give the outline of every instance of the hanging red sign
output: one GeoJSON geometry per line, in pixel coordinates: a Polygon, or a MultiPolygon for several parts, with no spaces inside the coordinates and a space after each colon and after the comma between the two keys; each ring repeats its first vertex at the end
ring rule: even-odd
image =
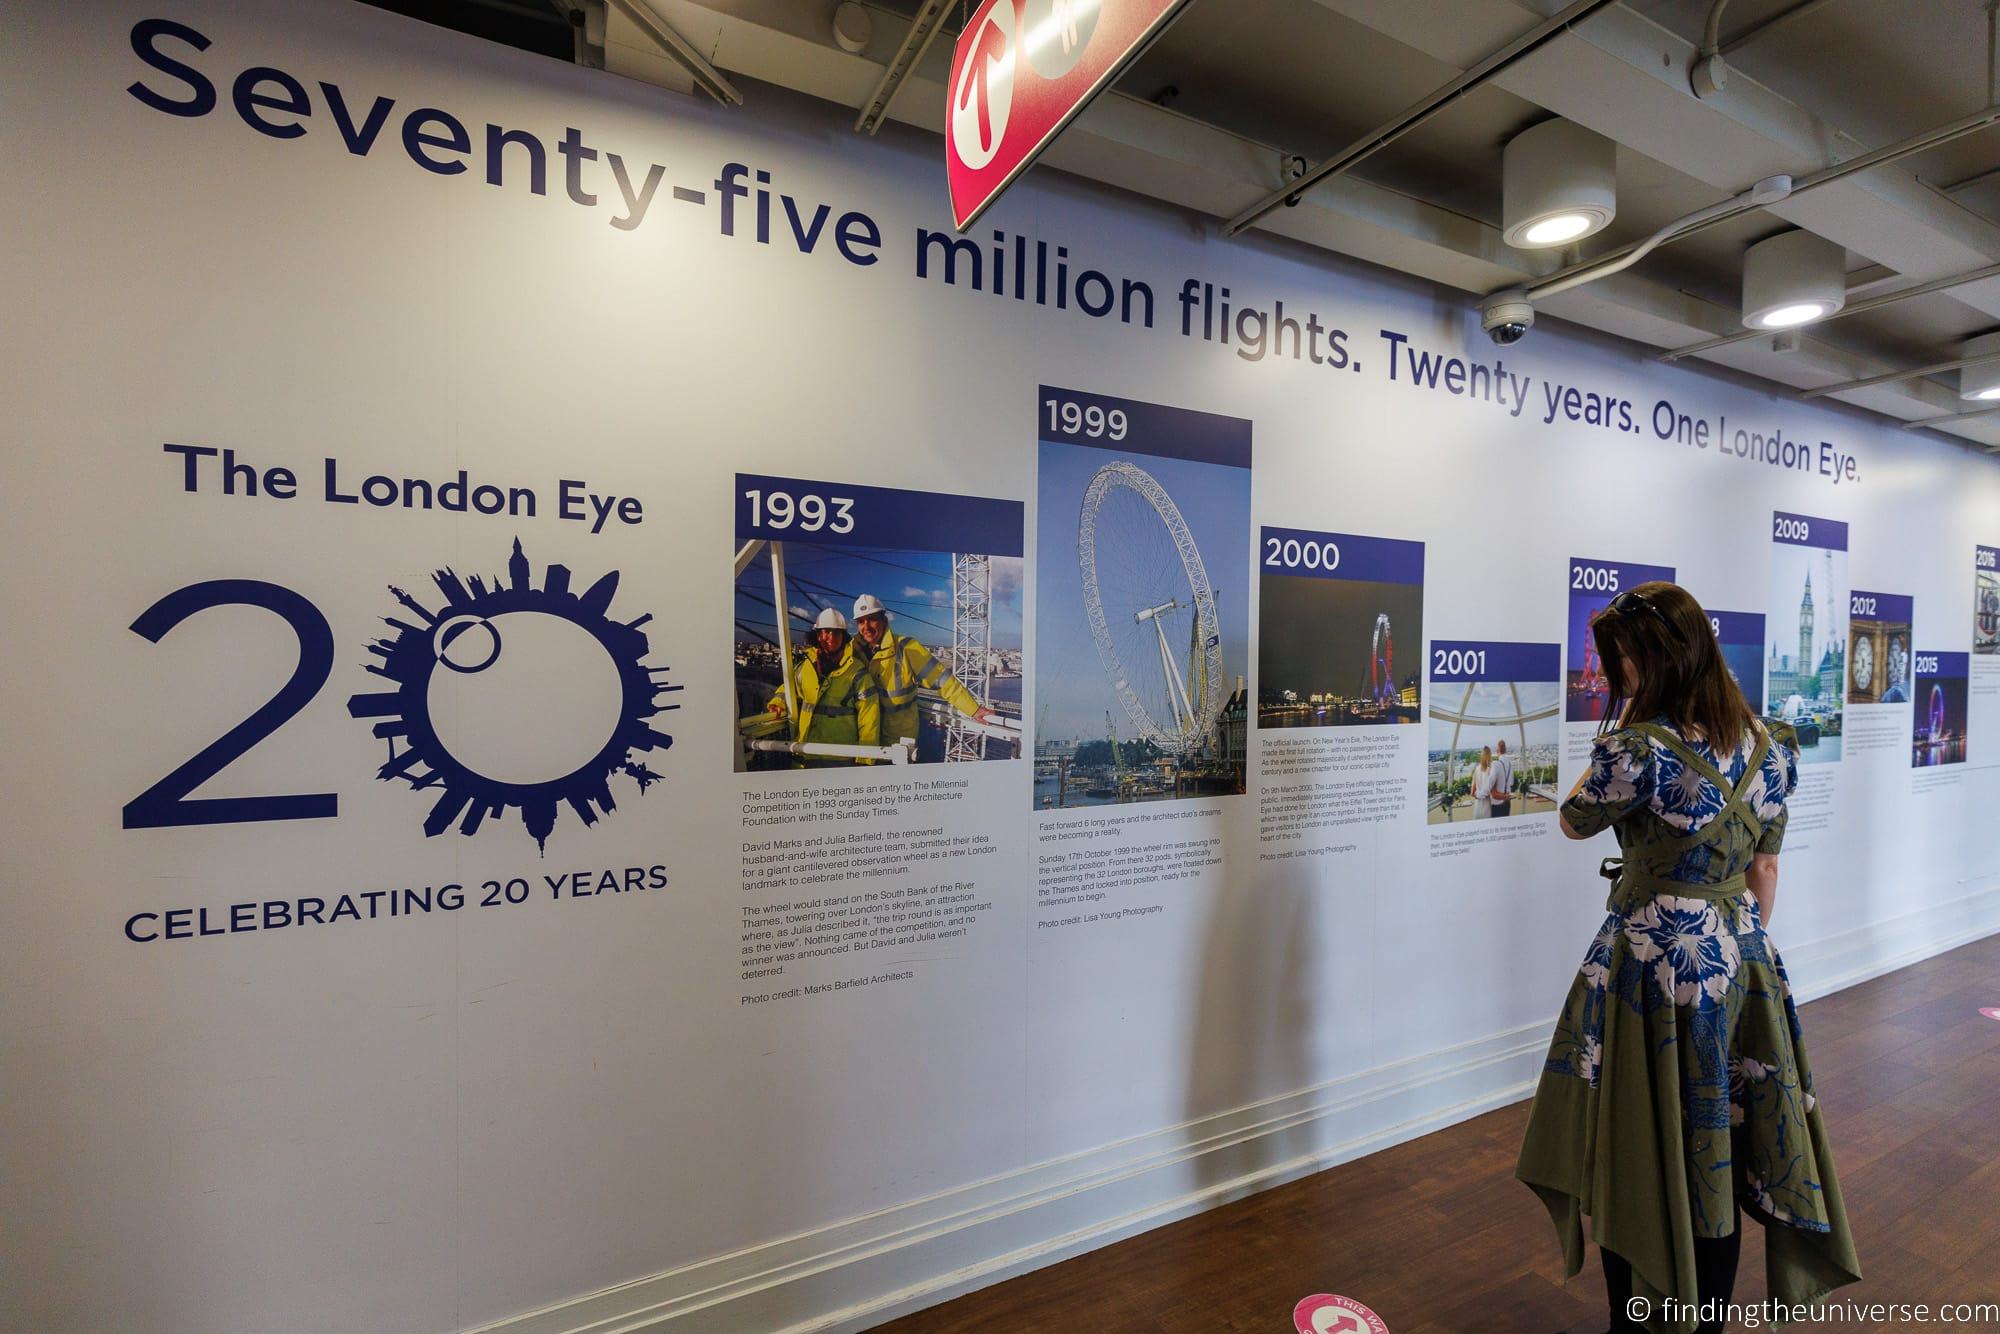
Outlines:
{"type": "Polygon", "coordinates": [[[957,229],[964,231],[1098,93],[1112,83],[1192,0],[982,0],[957,38],[949,81],[945,131],[948,184],[957,229]]]}

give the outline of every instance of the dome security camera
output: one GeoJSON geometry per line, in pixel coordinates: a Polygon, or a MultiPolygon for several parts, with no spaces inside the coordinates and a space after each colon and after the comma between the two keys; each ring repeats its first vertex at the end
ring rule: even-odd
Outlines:
{"type": "Polygon", "coordinates": [[[1510,346],[1520,341],[1534,324],[1535,312],[1531,301],[1518,288],[1489,295],[1482,303],[1482,327],[1497,345],[1510,346]]]}

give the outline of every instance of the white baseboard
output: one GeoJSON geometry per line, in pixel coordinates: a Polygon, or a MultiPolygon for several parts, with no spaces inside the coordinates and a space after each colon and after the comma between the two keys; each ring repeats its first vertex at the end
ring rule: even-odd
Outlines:
{"type": "Polygon", "coordinates": [[[1059,1159],[895,1207],[663,1273],[479,1328],[474,1334],[722,1334],[846,1334],[1461,1121],[1530,1095],[1545,1055],[1552,1019],[1059,1159]]]}
{"type": "MultiPolygon", "coordinates": [[[[2000,874],[1969,882],[1983,887],[1949,902],[1870,924],[1802,945],[1779,941],[1795,995],[1801,1004],[2000,932],[2000,874]]],[[[1783,931],[1781,922],[1776,929],[1780,938],[1783,931]]]]}
{"type": "MultiPolygon", "coordinates": [[[[472,1334],[847,1334],[1470,1118],[1531,1094],[1554,1020],[1537,1023],[1137,1137],[649,1277],[482,1327],[472,1334]]],[[[1816,998],[2000,931],[2000,876],[1985,887],[1958,900],[1784,950],[1800,999],[1816,998]]]]}

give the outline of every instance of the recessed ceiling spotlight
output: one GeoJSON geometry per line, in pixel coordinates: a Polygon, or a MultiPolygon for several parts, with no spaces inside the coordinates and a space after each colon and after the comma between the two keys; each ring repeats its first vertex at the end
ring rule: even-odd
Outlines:
{"type": "Polygon", "coordinates": [[[1808,323],[1823,317],[1828,311],[1826,306],[1819,302],[1804,302],[1780,307],[1763,313],[1756,322],[1761,328],[1784,328],[1808,323]]]}
{"type": "Polygon", "coordinates": [[[1539,221],[1529,226],[1523,233],[1523,243],[1528,246],[1554,246],[1582,237],[1593,229],[1593,217],[1580,213],[1563,213],[1539,221]]]}
{"type": "MultiPolygon", "coordinates": [[[[1959,394],[1962,399],[1983,402],[2000,400],[2000,362],[1989,362],[1984,364],[1962,367],[1959,371],[1959,394]]],[[[1964,346],[1963,357],[2000,356],[2000,331],[1971,339],[1964,346]]]]}
{"type": "Polygon", "coordinates": [[[1571,243],[1593,234],[1611,222],[1616,212],[1615,147],[1612,141],[1570,121],[1557,119],[1543,122],[1515,136],[1503,150],[1503,240],[1516,248],[1547,248],[1571,243]]]}
{"type": "Polygon", "coordinates": [[[1846,297],[1845,252],[1838,244],[1803,230],[1791,230],[1751,246],[1745,253],[1742,283],[1742,320],[1746,327],[1762,329],[1792,328],[1828,317],[1841,309],[1846,297]]]}

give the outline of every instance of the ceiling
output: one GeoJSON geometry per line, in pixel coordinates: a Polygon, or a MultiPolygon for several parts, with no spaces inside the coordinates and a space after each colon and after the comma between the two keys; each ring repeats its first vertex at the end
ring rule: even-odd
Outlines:
{"type": "MultiPolygon", "coordinates": [[[[1480,295],[1530,280],[1576,257],[1517,251],[1499,241],[1501,147],[1518,131],[1559,114],[1617,142],[1618,217],[1581,249],[1586,261],[1782,171],[1797,177],[1985,109],[1991,100],[1987,0],[1724,0],[1720,32],[1729,79],[1718,94],[1697,98],[1689,81],[1713,0],[1625,0],[1598,11],[1357,165],[1254,226],[1480,295]]],[[[1563,0],[1200,0],[1054,145],[1037,170],[1062,169],[1226,220],[1280,187],[1290,157],[1319,161],[1367,134],[1563,8],[1563,0]]],[[[1537,303],[1551,314],[1670,351],[1740,332],[1738,289],[1745,246],[1796,225],[1846,247],[1851,302],[2000,263],[2000,126],[1976,132],[1667,243],[1627,271],[1537,303]]],[[[724,72],[859,107],[868,99],[907,31],[920,0],[870,0],[871,35],[858,55],[834,42],[832,0],[365,0],[507,42],[527,30],[553,55],[545,12],[577,25],[576,59],[693,93],[698,84],[659,39],[664,28],[724,72]]],[[[1699,358],[1802,391],[1953,359],[1966,338],[2000,328],[2000,276],[1822,323],[1782,348],[1767,334],[1696,354],[1699,358]]],[[[1958,419],[1955,371],[1838,392],[1836,398],[2000,451],[2000,414],[1958,419]]],[[[964,6],[951,3],[939,38],[903,85],[889,118],[938,130],[950,45],[964,6]]]]}

